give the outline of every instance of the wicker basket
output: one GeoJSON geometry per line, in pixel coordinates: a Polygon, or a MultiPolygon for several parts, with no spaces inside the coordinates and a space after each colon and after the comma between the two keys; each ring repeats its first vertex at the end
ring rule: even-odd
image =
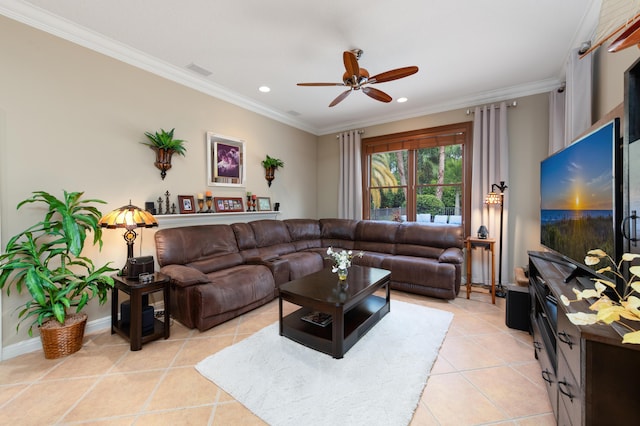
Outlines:
{"type": "Polygon", "coordinates": [[[62,326],[54,320],[44,323],[40,328],[40,334],[45,357],[47,359],[54,359],[66,356],[76,352],[82,348],[84,333],[87,320],[87,315],[83,313],[67,315],[65,325],[62,326]]]}

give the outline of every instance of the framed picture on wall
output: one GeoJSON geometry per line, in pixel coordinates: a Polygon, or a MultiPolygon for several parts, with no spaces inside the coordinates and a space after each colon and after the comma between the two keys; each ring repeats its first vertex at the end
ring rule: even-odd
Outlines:
{"type": "Polygon", "coordinates": [[[195,202],[193,196],[183,195],[178,195],[179,206],[179,210],[180,214],[186,214],[195,213],[195,202]]]}
{"type": "Polygon", "coordinates": [[[240,212],[244,211],[243,199],[240,197],[214,197],[214,204],[216,213],[225,212],[240,212]]]}
{"type": "Polygon", "coordinates": [[[260,211],[272,211],[270,197],[258,197],[257,200],[257,210],[260,211]]]}
{"type": "Polygon", "coordinates": [[[242,140],[213,133],[214,132],[207,132],[207,173],[209,186],[222,186],[241,187],[245,186],[245,175],[246,173],[244,161],[246,155],[245,150],[245,144],[242,140]]]}

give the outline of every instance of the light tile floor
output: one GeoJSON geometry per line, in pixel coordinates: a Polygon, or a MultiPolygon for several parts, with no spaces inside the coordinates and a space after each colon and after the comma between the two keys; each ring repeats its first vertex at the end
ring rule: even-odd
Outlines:
{"type": "MultiPolygon", "coordinates": [[[[278,319],[277,300],[267,305],[205,332],[190,330],[175,322],[171,328],[171,338],[146,344],[141,351],[131,352],[128,343],[107,331],[86,336],[83,350],[60,360],[46,360],[41,352],[26,354],[0,363],[0,424],[23,425],[75,424],[112,425],[258,425],[265,424],[231,397],[197,373],[193,366],[206,357],[245,338],[278,319]]],[[[505,327],[505,299],[497,299],[493,306],[488,295],[473,292],[470,301],[463,296],[451,301],[443,301],[392,290],[392,299],[433,307],[454,313],[454,318],[410,425],[554,425],[551,408],[537,362],[534,358],[531,337],[526,333],[505,327]]]]}

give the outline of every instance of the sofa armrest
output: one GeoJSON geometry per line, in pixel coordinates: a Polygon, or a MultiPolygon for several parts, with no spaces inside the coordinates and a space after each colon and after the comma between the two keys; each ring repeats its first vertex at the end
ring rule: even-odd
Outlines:
{"type": "Polygon", "coordinates": [[[200,271],[194,268],[182,265],[173,264],[165,266],[160,269],[160,272],[170,277],[173,283],[181,287],[188,287],[193,285],[209,283],[210,281],[206,275],[200,271]]]}
{"type": "Polygon", "coordinates": [[[246,263],[248,264],[263,265],[268,267],[273,275],[276,286],[277,287],[278,285],[289,281],[290,271],[288,260],[278,257],[271,258],[267,259],[263,259],[258,257],[247,258],[246,263]]]}
{"type": "Polygon", "coordinates": [[[462,264],[464,259],[462,250],[455,247],[451,247],[447,249],[439,256],[438,261],[441,263],[462,264]]]}

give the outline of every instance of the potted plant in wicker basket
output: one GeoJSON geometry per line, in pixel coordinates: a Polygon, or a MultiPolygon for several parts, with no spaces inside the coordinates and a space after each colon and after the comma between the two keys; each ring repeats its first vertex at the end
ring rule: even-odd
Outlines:
{"type": "Polygon", "coordinates": [[[82,200],[82,192],[64,192],[64,199],[59,199],[45,191],[37,191],[29,198],[19,203],[17,209],[28,203],[44,203],[47,209],[42,220],[16,235],[8,241],[5,251],[0,257],[0,289],[5,289],[9,296],[13,286],[19,294],[26,290],[30,296],[19,313],[18,327],[27,318],[33,319],[28,330],[29,335],[33,336],[33,327],[38,325],[46,358],[58,358],[78,351],[81,347],[87,315],[80,312],[90,300],[97,296],[101,305],[106,302],[109,289],[113,288],[113,278],[108,274],[116,270],[107,264],[96,268],[92,260],[81,255],[88,232],[93,232],[93,244],[102,247],[102,229],[97,225],[102,213],[92,204],[105,202],[92,199],[82,200]]]}

